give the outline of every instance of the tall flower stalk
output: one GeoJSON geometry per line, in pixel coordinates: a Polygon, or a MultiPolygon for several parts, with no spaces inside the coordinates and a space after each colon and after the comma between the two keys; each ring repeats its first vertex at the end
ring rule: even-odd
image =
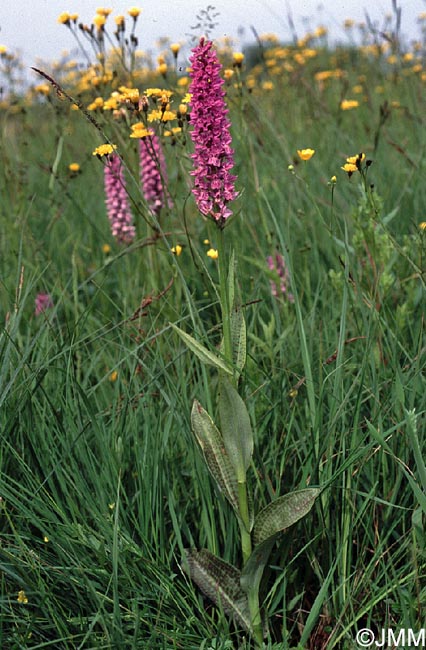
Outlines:
{"type": "Polygon", "coordinates": [[[118,242],[127,244],[132,242],[135,236],[135,229],[127,195],[121,159],[117,154],[112,153],[108,155],[104,170],[104,178],[107,212],[111,227],[112,235],[116,238],[118,242]]]}
{"type": "Polygon", "coordinates": [[[233,160],[229,122],[224,97],[223,81],[220,76],[221,66],[211,43],[202,38],[191,54],[191,135],[194,145],[193,193],[200,212],[214,221],[218,228],[219,291],[222,315],[222,341],[219,355],[176,326],[173,326],[188,347],[204,364],[215,367],[218,373],[218,410],[220,430],[200,403],[195,399],[191,414],[192,431],[201,450],[210,474],[234,511],[240,530],[242,569],[232,566],[206,549],[186,549],[186,570],[202,591],[214,601],[242,627],[251,634],[257,648],[262,648],[264,635],[259,598],[260,581],[271,551],[279,533],[308,513],[320,491],[315,488],[308,488],[279,497],[255,514],[247,480],[253,457],[254,436],[247,406],[238,391],[239,381],[246,363],[246,326],[243,309],[238,295],[234,252],[228,258],[224,227],[232,212],[228,205],[236,196],[235,177],[231,172],[233,160]]]}

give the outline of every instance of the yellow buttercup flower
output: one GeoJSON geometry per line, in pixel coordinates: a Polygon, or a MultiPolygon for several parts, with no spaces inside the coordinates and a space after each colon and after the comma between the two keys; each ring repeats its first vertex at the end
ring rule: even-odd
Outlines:
{"type": "Polygon", "coordinates": [[[171,44],[170,45],[170,49],[176,58],[180,50],[181,46],[179,43],[173,43],[171,44]]]}
{"type": "Polygon", "coordinates": [[[211,248],[207,251],[206,255],[212,259],[217,259],[218,257],[218,250],[216,249],[211,248]]]}
{"type": "Polygon", "coordinates": [[[315,150],[310,148],[306,148],[306,149],[297,150],[297,152],[299,156],[303,161],[307,161],[310,160],[315,153],[315,150]]]}
{"type": "Polygon", "coordinates": [[[77,163],[70,163],[68,166],[69,171],[76,173],[80,171],[80,165],[77,163]]]}
{"type": "Polygon", "coordinates": [[[418,224],[420,225],[418,226],[422,231],[426,231],[426,223],[425,221],[418,224]]]}
{"type": "Polygon", "coordinates": [[[183,250],[181,245],[177,244],[177,245],[171,248],[171,252],[177,256],[180,256],[183,250]]]}
{"type": "Polygon", "coordinates": [[[111,246],[108,244],[103,244],[102,247],[102,252],[105,254],[109,254],[111,251],[111,246]]]}

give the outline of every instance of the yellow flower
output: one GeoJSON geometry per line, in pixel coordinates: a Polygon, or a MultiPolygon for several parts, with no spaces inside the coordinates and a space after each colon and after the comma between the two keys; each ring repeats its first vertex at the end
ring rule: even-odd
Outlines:
{"type": "Polygon", "coordinates": [[[50,91],[51,88],[49,84],[45,83],[46,84],[40,84],[36,86],[35,86],[34,90],[39,93],[46,96],[49,95],[50,91]]]}
{"type": "Polygon", "coordinates": [[[175,57],[177,57],[181,47],[179,43],[173,43],[171,44],[170,45],[170,49],[175,57]]]}
{"type": "Polygon", "coordinates": [[[233,69],[227,68],[225,69],[224,69],[223,73],[225,80],[227,80],[231,79],[234,74],[235,74],[233,69]]]}
{"type": "Polygon", "coordinates": [[[0,55],[3,54],[5,54],[7,51],[7,47],[4,45],[0,45],[0,55]]]}
{"type": "Polygon", "coordinates": [[[349,156],[349,158],[346,158],[346,162],[350,164],[351,165],[355,165],[355,167],[360,163],[364,162],[365,158],[365,153],[359,153],[355,155],[357,156],[349,156]]]}
{"type": "Polygon", "coordinates": [[[235,67],[241,67],[242,63],[244,59],[244,54],[240,52],[234,52],[233,55],[233,63],[235,67]]]}
{"type": "Polygon", "coordinates": [[[351,174],[356,171],[357,171],[358,168],[357,168],[356,164],[350,163],[345,163],[345,165],[341,167],[341,169],[350,174],[351,174]]]}
{"type": "Polygon", "coordinates": [[[333,185],[335,185],[337,181],[337,179],[336,175],[333,175],[330,179],[330,183],[333,185]]]}
{"type": "Polygon", "coordinates": [[[114,382],[118,379],[118,373],[115,369],[115,371],[112,371],[109,376],[109,381],[113,383],[114,382]]]}
{"type": "Polygon", "coordinates": [[[218,250],[216,249],[211,248],[207,251],[206,255],[212,259],[217,259],[218,257],[218,250]]]}
{"type": "Polygon", "coordinates": [[[92,153],[92,155],[95,155],[100,157],[108,155],[112,153],[116,148],[117,150],[117,145],[105,144],[98,146],[92,153]]]}
{"type": "Polygon", "coordinates": [[[70,14],[69,16],[70,20],[71,20],[75,23],[78,19],[78,14],[74,13],[75,14],[70,14]]]}
{"type": "Polygon", "coordinates": [[[176,246],[171,248],[171,252],[177,256],[180,256],[183,250],[181,245],[177,244],[176,246]]]}
{"type": "Polygon", "coordinates": [[[423,231],[426,231],[426,222],[421,222],[418,227],[423,231]]]}
{"type": "Polygon", "coordinates": [[[99,30],[102,29],[106,22],[106,16],[102,14],[96,14],[92,21],[93,23],[99,30]]]}
{"type": "Polygon", "coordinates": [[[359,106],[359,102],[356,100],[342,100],[340,106],[341,110],[350,110],[359,106]]]}
{"type": "Polygon", "coordinates": [[[125,19],[124,15],[119,15],[115,17],[114,20],[116,24],[116,25],[120,27],[120,26],[124,25],[125,21],[125,19]]]}
{"type": "Polygon", "coordinates": [[[80,171],[80,165],[77,163],[70,163],[68,167],[68,168],[71,172],[76,173],[80,171]]]}
{"type": "Polygon", "coordinates": [[[136,7],[131,7],[128,11],[127,13],[133,18],[136,20],[139,15],[140,15],[141,11],[142,10],[136,7]]]}
{"type": "Polygon", "coordinates": [[[48,543],[50,541],[48,536],[46,535],[43,536],[43,541],[44,543],[48,543]]]}
{"type": "Polygon", "coordinates": [[[101,7],[96,9],[96,13],[98,14],[106,17],[112,13],[112,9],[105,8],[101,7]]]}
{"type": "Polygon", "coordinates": [[[154,135],[154,131],[151,129],[146,128],[144,124],[141,122],[139,122],[131,126],[132,132],[130,135],[131,138],[143,138],[145,137],[154,135]]]}
{"type": "Polygon", "coordinates": [[[17,601],[22,604],[26,604],[28,603],[28,599],[24,590],[20,590],[18,593],[17,601]]]}
{"type": "Polygon", "coordinates": [[[106,255],[110,253],[111,251],[111,246],[108,244],[103,244],[102,247],[102,252],[106,255]]]}
{"type": "Polygon", "coordinates": [[[297,152],[299,156],[303,161],[307,161],[310,160],[315,153],[315,150],[308,148],[305,149],[297,150],[297,152]]]}
{"type": "Polygon", "coordinates": [[[203,242],[203,244],[207,245],[211,244],[210,243],[209,239],[204,239],[203,242]]]}
{"type": "Polygon", "coordinates": [[[68,12],[64,12],[60,14],[58,18],[58,23],[63,24],[69,25],[70,20],[71,18],[69,13],[68,12]]]}

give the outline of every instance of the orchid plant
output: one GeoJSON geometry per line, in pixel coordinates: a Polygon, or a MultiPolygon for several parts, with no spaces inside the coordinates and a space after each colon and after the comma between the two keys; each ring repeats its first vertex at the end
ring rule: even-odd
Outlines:
{"type": "Polygon", "coordinates": [[[236,198],[235,177],[231,172],[234,163],[230,131],[222,79],[220,75],[221,67],[211,41],[202,38],[197,46],[193,48],[191,59],[191,135],[194,145],[193,193],[200,213],[214,220],[218,229],[219,287],[222,321],[222,341],[218,353],[211,351],[193,337],[176,326],[172,325],[189,349],[205,364],[213,367],[219,373],[218,410],[220,424],[219,428],[199,401],[194,401],[191,416],[192,432],[201,450],[210,475],[231,506],[238,521],[241,543],[242,569],[236,568],[206,549],[187,549],[182,566],[200,589],[242,628],[251,635],[257,647],[261,647],[267,629],[259,598],[260,583],[272,549],[280,533],[306,515],[310,510],[320,492],[319,488],[307,488],[281,496],[256,512],[247,478],[252,461],[255,436],[246,404],[239,393],[240,378],[246,362],[246,322],[237,289],[235,255],[227,250],[224,234],[227,221],[232,213],[228,203],[236,198]]]}

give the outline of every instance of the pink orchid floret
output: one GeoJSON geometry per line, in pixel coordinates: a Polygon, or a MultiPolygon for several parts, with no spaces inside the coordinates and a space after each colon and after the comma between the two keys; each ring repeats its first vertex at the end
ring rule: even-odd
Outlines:
{"type": "Polygon", "coordinates": [[[108,156],[104,171],[104,178],[107,210],[108,216],[111,226],[112,235],[121,243],[131,243],[135,236],[135,229],[127,195],[121,159],[118,155],[113,153],[108,156]]]}
{"type": "MultiPolygon", "coordinates": [[[[166,195],[164,186],[167,181],[167,178],[164,155],[157,135],[152,133],[140,139],[139,151],[140,155],[141,182],[144,196],[147,202],[149,207],[154,214],[158,215],[164,205],[166,195]]],[[[168,207],[173,207],[170,198],[167,198],[168,207]]]]}
{"type": "Polygon", "coordinates": [[[193,50],[190,58],[191,66],[191,84],[189,89],[191,109],[191,137],[194,144],[194,152],[192,156],[194,168],[191,174],[194,178],[193,192],[200,213],[213,218],[221,228],[232,213],[227,204],[238,196],[235,187],[236,176],[230,173],[234,163],[234,153],[231,146],[230,123],[227,116],[228,112],[225,102],[224,80],[220,76],[221,65],[211,42],[201,38],[199,43],[193,50]]]}

